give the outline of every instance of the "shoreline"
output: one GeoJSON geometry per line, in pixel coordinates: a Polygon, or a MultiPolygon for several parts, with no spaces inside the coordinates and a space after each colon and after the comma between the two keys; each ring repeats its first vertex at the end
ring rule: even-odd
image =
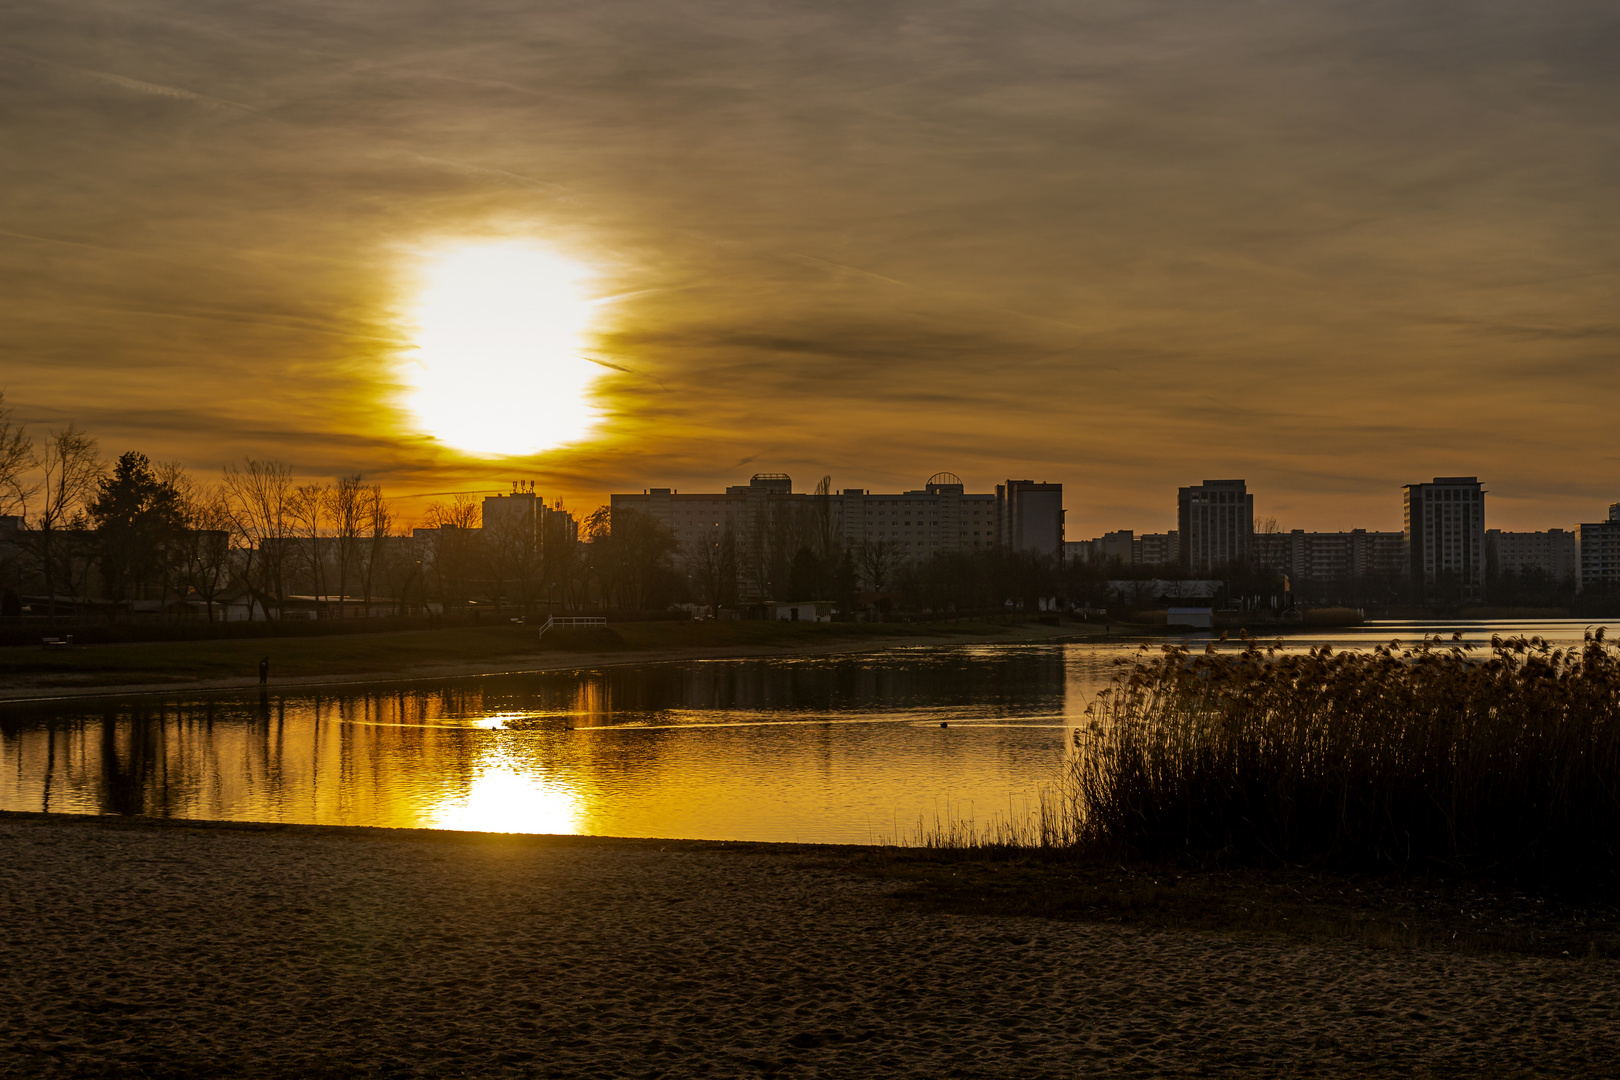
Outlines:
{"type": "MultiPolygon", "coordinates": [[[[1106,634],[1087,624],[1059,626],[1031,623],[1009,627],[1005,633],[923,634],[890,638],[876,636],[820,641],[749,645],[688,645],[660,648],[510,657],[503,661],[453,663],[409,670],[379,669],[324,675],[273,677],[262,687],[267,692],[451,679],[552,673],[587,668],[620,667],[662,663],[751,659],[764,657],[838,655],[944,645],[1022,644],[1063,644],[1090,637],[1101,641],[1133,639],[1136,635],[1106,634]]],[[[117,684],[0,687],[0,705],[180,694],[235,694],[262,688],[257,677],[242,677],[117,684]]]]}

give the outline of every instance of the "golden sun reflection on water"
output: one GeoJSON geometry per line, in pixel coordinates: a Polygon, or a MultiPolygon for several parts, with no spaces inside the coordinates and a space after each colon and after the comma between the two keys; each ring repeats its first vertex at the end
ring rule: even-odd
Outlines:
{"type": "Polygon", "coordinates": [[[570,787],[520,768],[509,760],[502,760],[481,766],[464,792],[442,800],[428,809],[424,826],[437,829],[494,832],[562,834],[580,833],[585,809],[580,798],[570,787]]]}
{"type": "Polygon", "coordinates": [[[427,434],[467,454],[492,457],[527,455],[577,441],[588,435],[598,416],[588,394],[598,368],[580,355],[597,306],[583,293],[587,270],[544,249],[518,242],[464,244],[434,251],[422,258],[422,283],[410,309],[411,335],[417,347],[403,365],[406,407],[427,434]]]}

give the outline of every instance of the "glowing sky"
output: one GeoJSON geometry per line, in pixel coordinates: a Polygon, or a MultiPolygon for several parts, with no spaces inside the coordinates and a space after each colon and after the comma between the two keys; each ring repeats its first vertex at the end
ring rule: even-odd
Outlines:
{"type": "Polygon", "coordinates": [[[15,2],[0,11],[0,384],[23,417],[45,424],[75,418],[114,452],[132,447],[209,472],[241,454],[284,457],[309,476],[359,471],[399,492],[486,487],[523,477],[585,509],[613,490],[713,488],[764,470],[876,489],[910,487],[947,468],[980,490],[1011,475],[1066,484],[1070,537],[1171,527],[1177,485],[1246,476],[1261,515],[1305,528],[1400,527],[1400,484],[1444,474],[1479,474],[1491,491],[1491,526],[1543,528],[1599,518],[1620,493],[1620,10],[1610,1],[1431,3],[1052,2],[920,3],[377,3],[15,2]],[[584,270],[584,301],[602,300],[588,342],[599,424],[584,441],[513,462],[472,459],[428,438],[408,408],[412,291],[424,251],[522,245],[584,270]]]}

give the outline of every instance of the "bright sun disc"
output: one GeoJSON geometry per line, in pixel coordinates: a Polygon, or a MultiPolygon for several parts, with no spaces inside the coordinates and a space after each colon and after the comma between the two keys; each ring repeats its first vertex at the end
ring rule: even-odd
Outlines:
{"type": "Polygon", "coordinates": [[[464,245],[439,252],[426,259],[424,282],[412,308],[416,351],[407,368],[408,393],[404,403],[429,435],[464,452],[485,456],[521,456],[583,439],[597,419],[586,393],[595,374],[594,365],[580,356],[594,307],[582,294],[583,269],[545,251],[519,243],[464,245]]]}

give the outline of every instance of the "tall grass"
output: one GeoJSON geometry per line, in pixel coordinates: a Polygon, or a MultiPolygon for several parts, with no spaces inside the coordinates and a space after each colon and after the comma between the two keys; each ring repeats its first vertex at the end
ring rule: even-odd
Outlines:
{"type": "Polygon", "coordinates": [[[894,836],[894,846],[919,849],[934,852],[958,852],[971,855],[1018,854],[1035,850],[1050,852],[1071,852],[1077,849],[1081,835],[1077,803],[1069,783],[1041,788],[1033,806],[1009,807],[1006,814],[995,813],[983,820],[970,816],[935,814],[932,822],[920,817],[914,829],[894,836]]]}
{"type": "Polygon", "coordinates": [[[1409,872],[1433,867],[1610,878],[1616,870],[1620,822],[1620,650],[1605,643],[1600,629],[1579,646],[1556,648],[1540,638],[1493,638],[1488,657],[1438,638],[1404,650],[1396,642],[1369,652],[1283,654],[1251,642],[1242,652],[1193,654],[1175,645],[1130,661],[1091,707],[1079,731],[1060,821],[1074,849],[1097,854],[1308,863],[1409,872]]]}

